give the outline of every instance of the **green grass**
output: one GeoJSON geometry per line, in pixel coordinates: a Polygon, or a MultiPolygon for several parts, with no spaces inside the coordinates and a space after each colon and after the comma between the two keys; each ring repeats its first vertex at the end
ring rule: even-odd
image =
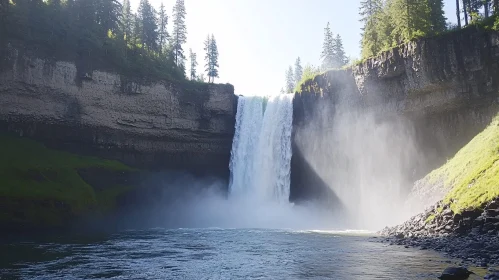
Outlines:
{"type": "Polygon", "coordinates": [[[435,183],[439,180],[444,180],[444,186],[451,189],[444,199],[444,203],[449,203],[452,209],[455,213],[459,213],[467,209],[475,209],[481,207],[487,202],[499,196],[499,114],[487,128],[473,139],[464,147],[450,160],[445,164],[428,175],[427,180],[431,183],[435,183]]]}
{"type": "Polygon", "coordinates": [[[116,196],[132,188],[127,186],[114,186],[101,192],[97,192],[79,176],[78,169],[89,168],[99,168],[116,171],[133,171],[133,169],[119,162],[90,157],[80,156],[65,152],[50,149],[30,139],[14,137],[0,133],[0,198],[3,202],[4,211],[10,212],[0,215],[0,221],[9,221],[22,220],[34,222],[39,219],[51,224],[58,224],[62,221],[60,215],[79,216],[90,210],[107,210],[113,208],[116,196]],[[19,219],[14,216],[13,211],[18,211],[22,212],[19,219]]]}

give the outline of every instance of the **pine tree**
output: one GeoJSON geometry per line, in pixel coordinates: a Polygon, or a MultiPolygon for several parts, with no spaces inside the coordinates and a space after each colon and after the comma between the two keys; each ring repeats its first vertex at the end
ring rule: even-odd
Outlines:
{"type": "Polygon", "coordinates": [[[207,74],[209,84],[211,81],[211,68],[212,64],[211,47],[211,38],[209,34],[204,41],[205,61],[205,70],[207,74]]]}
{"type": "Polygon", "coordinates": [[[218,70],[219,65],[218,64],[218,54],[219,56],[216,40],[213,34],[212,33],[211,38],[209,34],[204,43],[205,45],[204,50],[206,51],[205,60],[206,62],[205,69],[207,73],[208,78],[208,82],[214,82],[215,77],[219,77],[218,70]]]}
{"type": "Polygon", "coordinates": [[[334,59],[335,55],[334,50],[335,50],[334,39],[333,35],[331,31],[329,22],[328,22],[326,27],[324,30],[324,36],[323,49],[321,54],[322,64],[322,68],[324,69],[328,69],[334,67],[334,59]]]}
{"type": "Polygon", "coordinates": [[[127,44],[131,41],[132,37],[133,23],[133,15],[131,11],[131,9],[130,0],[124,0],[123,3],[122,15],[122,19],[121,26],[122,26],[124,39],[127,44]]]}
{"type": "Polygon", "coordinates": [[[184,0],[177,0],[173,9],[173,35],[172,33],[173,39],[173,46],[174,58],[175,64],[180,65],[183,61],[185,57],[183,53],[182,45],[186,43],[187,37],[187,31],[185,21],[186,12],[184,2],[184,0]]]}
{"type": "Polygon", "coordinates": [[[338,33],[334,41],[334,67],[336,68],[340,68],[347,64],[348,63],[348,59],[344,50],[344,49],[341,36],[338,33]]]}
{"type": "Polygon", "coordinates": [[[118,0],[94,0],[96,5],[96,21],[99,26],[102,33],[101,37],[106,38],[110,30],[113,33],[117,33],[120,29],[120,23],[122,15],[122,6],[118,0]]]}
{"type": "Polygon", "coordinates": [[[365,0],[360,2],[360,6],[359,13],[361,17],[361,20],[364,24],[363,28],[362,41],[362,52],[364,57],[369,57],[374,55],[378,53],[381,49],[379,30],[379,25],[380,17],[382,9],[382,4],[381,0],[365,0]]]}
{"type": "Polygon", "coordinates": [[[286,72],[286,91],[287,93],[291,93],[294,91],[295,85],[294,75],[292,66],[289,66],[288,70],[286,72]]]}
{"type": "Polygon", "coordinates": [[[140,17],[139,19],[138,15],[132,15],[133,28],[132,31],[132,40],[131,40],[134,46],[136,46],[140,44],[142,44],[141,37],[142,39],[142,27],[140,17]]]}
{"type": "Polygon", "coordinates": [[[213,34],[212,33],[211,40],[211,54],[212,60],[211,58],[212,64],[211,68],[212,70],[211,74],[212,82],[214,82],[214,79],[219,77],[218,69],[219,65],[218,62],[218,58],[219,54],[217,45],[216,40],[213,34]]]}
{"type": "Polygon", "coordinates": [[[430,32],[433,34],[439,33],[445,31],[446,27],[446,21],[447,19],[444,14],[445,14],[443,8],[444,5],[443,0],[428,0],[429,11],[430,21],[430,32]]]}
{"type": "Polygon", "coordinates": [[[295,62],[294,75],[295,86],[301,81],[303,74],[303,68],[301,64],[301,60],[300,57],[298,57],[295,62]]]}
{"type": "Polygon", "coordinates": [[[147,47],[148,50],[157,50],[157,42],[158,36],[157,27],[158,29],[155,13],[156,13],[154,9],[150,4],[149,0],[141,0],[139,6],[138,12],[138,16],[140,20],[141,30],[141,39],[143,47],[147,47]]]}
{"type": "Polygon", "coordinates": [[[197,75],[196,74],[196,68],[198,64],[197,61],[197,57],[196,53],[192,52],[192,49],[189,49],[190,65],[190,78],[191,80],[195,80],[197,75]]]}
{"type": "Polygon", "coordinates": [[[168,17],[166,13],[165,8],[163,3],[161,3],[159,12],[158,17],[159,15],[158,21],[159,33],[158,31],[159,39],[159,49],[161,53],[162,53],[165,47],[167,38],[169,37],[167,30],[168,17]]]}

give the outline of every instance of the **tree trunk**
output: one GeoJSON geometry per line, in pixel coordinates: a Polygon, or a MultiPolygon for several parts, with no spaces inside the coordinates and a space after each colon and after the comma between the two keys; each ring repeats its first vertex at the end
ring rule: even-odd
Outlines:
{"type": "Polygon", "coordinates": [[[494,0],[493,6],[494,10],[495,15],[499,10],[499,0],[494,0]]]}
{"type": "Polygon", "coordinates": [[[461,17],[460,4],[460,0],[456,0],[456,12],[458,27],[461,28],[461,17]]]}
{"type": "Polygon", "coordinates": [[[468,0],[463,0],[463,8],[465,23],[465,25],[468,25],[468,15],[467,11],[468,5],[468,0]]]}
{"type": "Polygon", "coordinates": [[[489,5],[490,0],[485,0],[483,4],[484,4],[484,14],[485,18],[488,18],[489,16],[489,5]]]}

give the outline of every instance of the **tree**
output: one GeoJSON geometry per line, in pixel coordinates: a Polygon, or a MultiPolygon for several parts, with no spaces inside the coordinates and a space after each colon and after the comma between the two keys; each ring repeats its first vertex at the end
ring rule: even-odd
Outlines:
{"type": "Polygon", "coordinates": [[[301,60],[300,57],[298,57],[295,62],[294,75],[295,86],[301,81],[303,74],[303,68],[301,64],[301,60]]]}
{"type": "Polygon", "coordinates": [[[456,0],[456,13],[458,25],[458,28],[461,28],[461,15],[460,4],[460,0],[456,0]]]}
{"type": "Polygon", "coordinates": [[[340,68],[347,64],[348,63],[348,59],[344,50],[344,49],[341,36],[338,33],[334,41],[334,67],[336,68],[340,68]]]}
{"type": "Polygon", "coordinates": [[[430,27],[430,31],[432,34],[436,34],[445,31],[446,27],[446,23],[447,17],[446,19],[445,14],[443,9],[444,3],[443,5],[443,0],[428,0],[429,12],[430,27]]]}
{"type": "Polygon", "coordinates": [[[295,85],[294,75],[292,66],[289,66],[288,70],[286,72],[286,91],[287,93],[291,93],[294,91],[295,85]]]}
{"type": "Polygon", "coordinates": [[[106,38],[108,36],[108,32],[117,33],[120,29],[120,23],[122,15],[122,6],[118,0],[94,0],[96,7],[96,21],[99,26],[102,33],[102,38],[106,38]]]}
{"type": "Polygon", "coordinates": [[[139,6],[138,15],[140,22],[141,31],[140,36],[143,47],[147,47],[148,50],[157,50],[158,33],[157,31],[158,27],[154,9],[150,4],[149,0],[141,0],[139,6]]]}
{"type": "Polygon", "coordinates": [[[214,78],[219,77],[218,70],[219,65],[218,64],[218,49],[214,35],[212,33],[211,38],[209,34],[204,43],[205,45],[204,50],[206,51],[205,60],[206,62],[205,69],[207,73],[208,78],[208,82],[214,83],[214,78]]]}
{"type": "Polygon", "coordinates": [[[362,40],[362,52],[364,57],[372,56],[378,53],[381,48],[379,32],[379,25],[380,17],[382,9],[382,4],[381,0],[365,0],[360,2],[360,6],[359,13],[361,17],[360,21],[364,23],[363,29],[362,40]]]}
{"type": "Polygon", "coordinates": [[[130,0],[124,0],[123,3],[122,16],[122,20],[121,24],[122,26],[124,39],[127,44],[131,41],[134,21],[133,14],[131,13],[131,9],[130,0]]]}
{"type": "Polygon", "coordinates": [[[328,22],[326,27],[324,30],[324,36],[323,49],[321,54],[322,64],[322,68],[324,69],[328,69],[334,67],[334,59],[335,55],[334,50],[335,50],[334,41],[333,35],[330,28],[330,23],[328,22]]]}
{"type": "Polygon", "coordinates": [[[196,74],[196,68],[198,64],[197,61],[197,57],[196,53],[192,52],[192,49],[189,49],[190,56],[189,54],[190,60],[190,78],[191,80],[195,80],[197,75],[196,74]]]}
{"type": "Polygon", "coordinates": [[[159,31],[158,33],[159,37],[159,49],[161,53],[162,53],[165,47],[166,41],[169,36],[167,29],[168,17],[166,13],[165,8],[163,3],[161,3],[159,13],[158,23],[159,31]]]}
{"type": "Polygon", "coordinates": [[[186,11],[184,3],[184,0],[176,0],[173,10],[173,44],[174,60],[176,65],[180,65],[183,61],[185,57],[184,56],[182,46],[186,42],[187,38],[187,31],[185,21],[186,11]]]}
{"type": "Polygon", "coordinates": [[[469,5],[468,0],[462,0],[463,8],[462,7],[464,15],[465,25],[468,25],[468,10],[469,5]]]}
{"type": "Polygon", "coordinates": [[[140,18],[136,15],[132,15],[133,28],[132,31],[132,42],[134,46],[136,46],[140,44],[142,44],[141,38],[142,36],[142,27],[140,18]]]}

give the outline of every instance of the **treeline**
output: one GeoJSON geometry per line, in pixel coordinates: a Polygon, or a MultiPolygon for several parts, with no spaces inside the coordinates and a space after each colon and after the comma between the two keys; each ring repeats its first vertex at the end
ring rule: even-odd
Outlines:
{"type": "Polygon", "coordinates": [[[361,3],[360,12],[361,20],[364,24],[362,38],[362,57],[365,58],[376,55],[380,52],[404,43],[415,38],[436,35],[449,29],[462,28],[461,20],[464,19],[464,24],[466,25],[477,22],[499,11],[499,0],[456,0],[456,13],[458,25],[454,27],[447,23],[443,8],[443,0],[363,0],[361,3]]]}
{"type": "MultiPolygon", "coordinates": [[[[184,0],[176,0],[170,19],[163,4],[156,10],[148,0],[141,0],[136,13],[132,11],[129,0],[89,0],[0,0],[0,36],[7,39],[1,41],[19,42],[43,54],[61,59],[71,59],[75,61],[82,61],[95,67],[109,67],[125,74],[156,79],[166,79],[181,80],[186,79],[186,55],[183,48],[187,40],[187,30],[185,22],[186,12],[184,0]],[[170,20],[172,25],[169,33],[170,20]]],[[[207,74],[211,83],[218,75],[218,52],[213,34],[210,38],[210,47],[206,49],[207,74]]],[[[191,50],[189,79],[193,80],[204,81],[204,75],[196,73],[196,56],[191,50]]]]}
{"type": "Polygon", "coordinates": [[[322,50],[320,55],[321,63],[321,67],[315,67],[309,64],[302,68],[300,56],[296,60],[294,66],[290,66],[286,71],[285,78],[285,87],[281,89],[281,93],[291,93],[299,90],[299,86],[305,81],[314,77],[322,71],[325,71],[331,69],[339,69],[346,65],[350,61],[346,55],[343,44],[343,40],[338,33],[335,37],[330,28],[330,23],[328,22],[324,30],[324,38],[322,50]]]}

